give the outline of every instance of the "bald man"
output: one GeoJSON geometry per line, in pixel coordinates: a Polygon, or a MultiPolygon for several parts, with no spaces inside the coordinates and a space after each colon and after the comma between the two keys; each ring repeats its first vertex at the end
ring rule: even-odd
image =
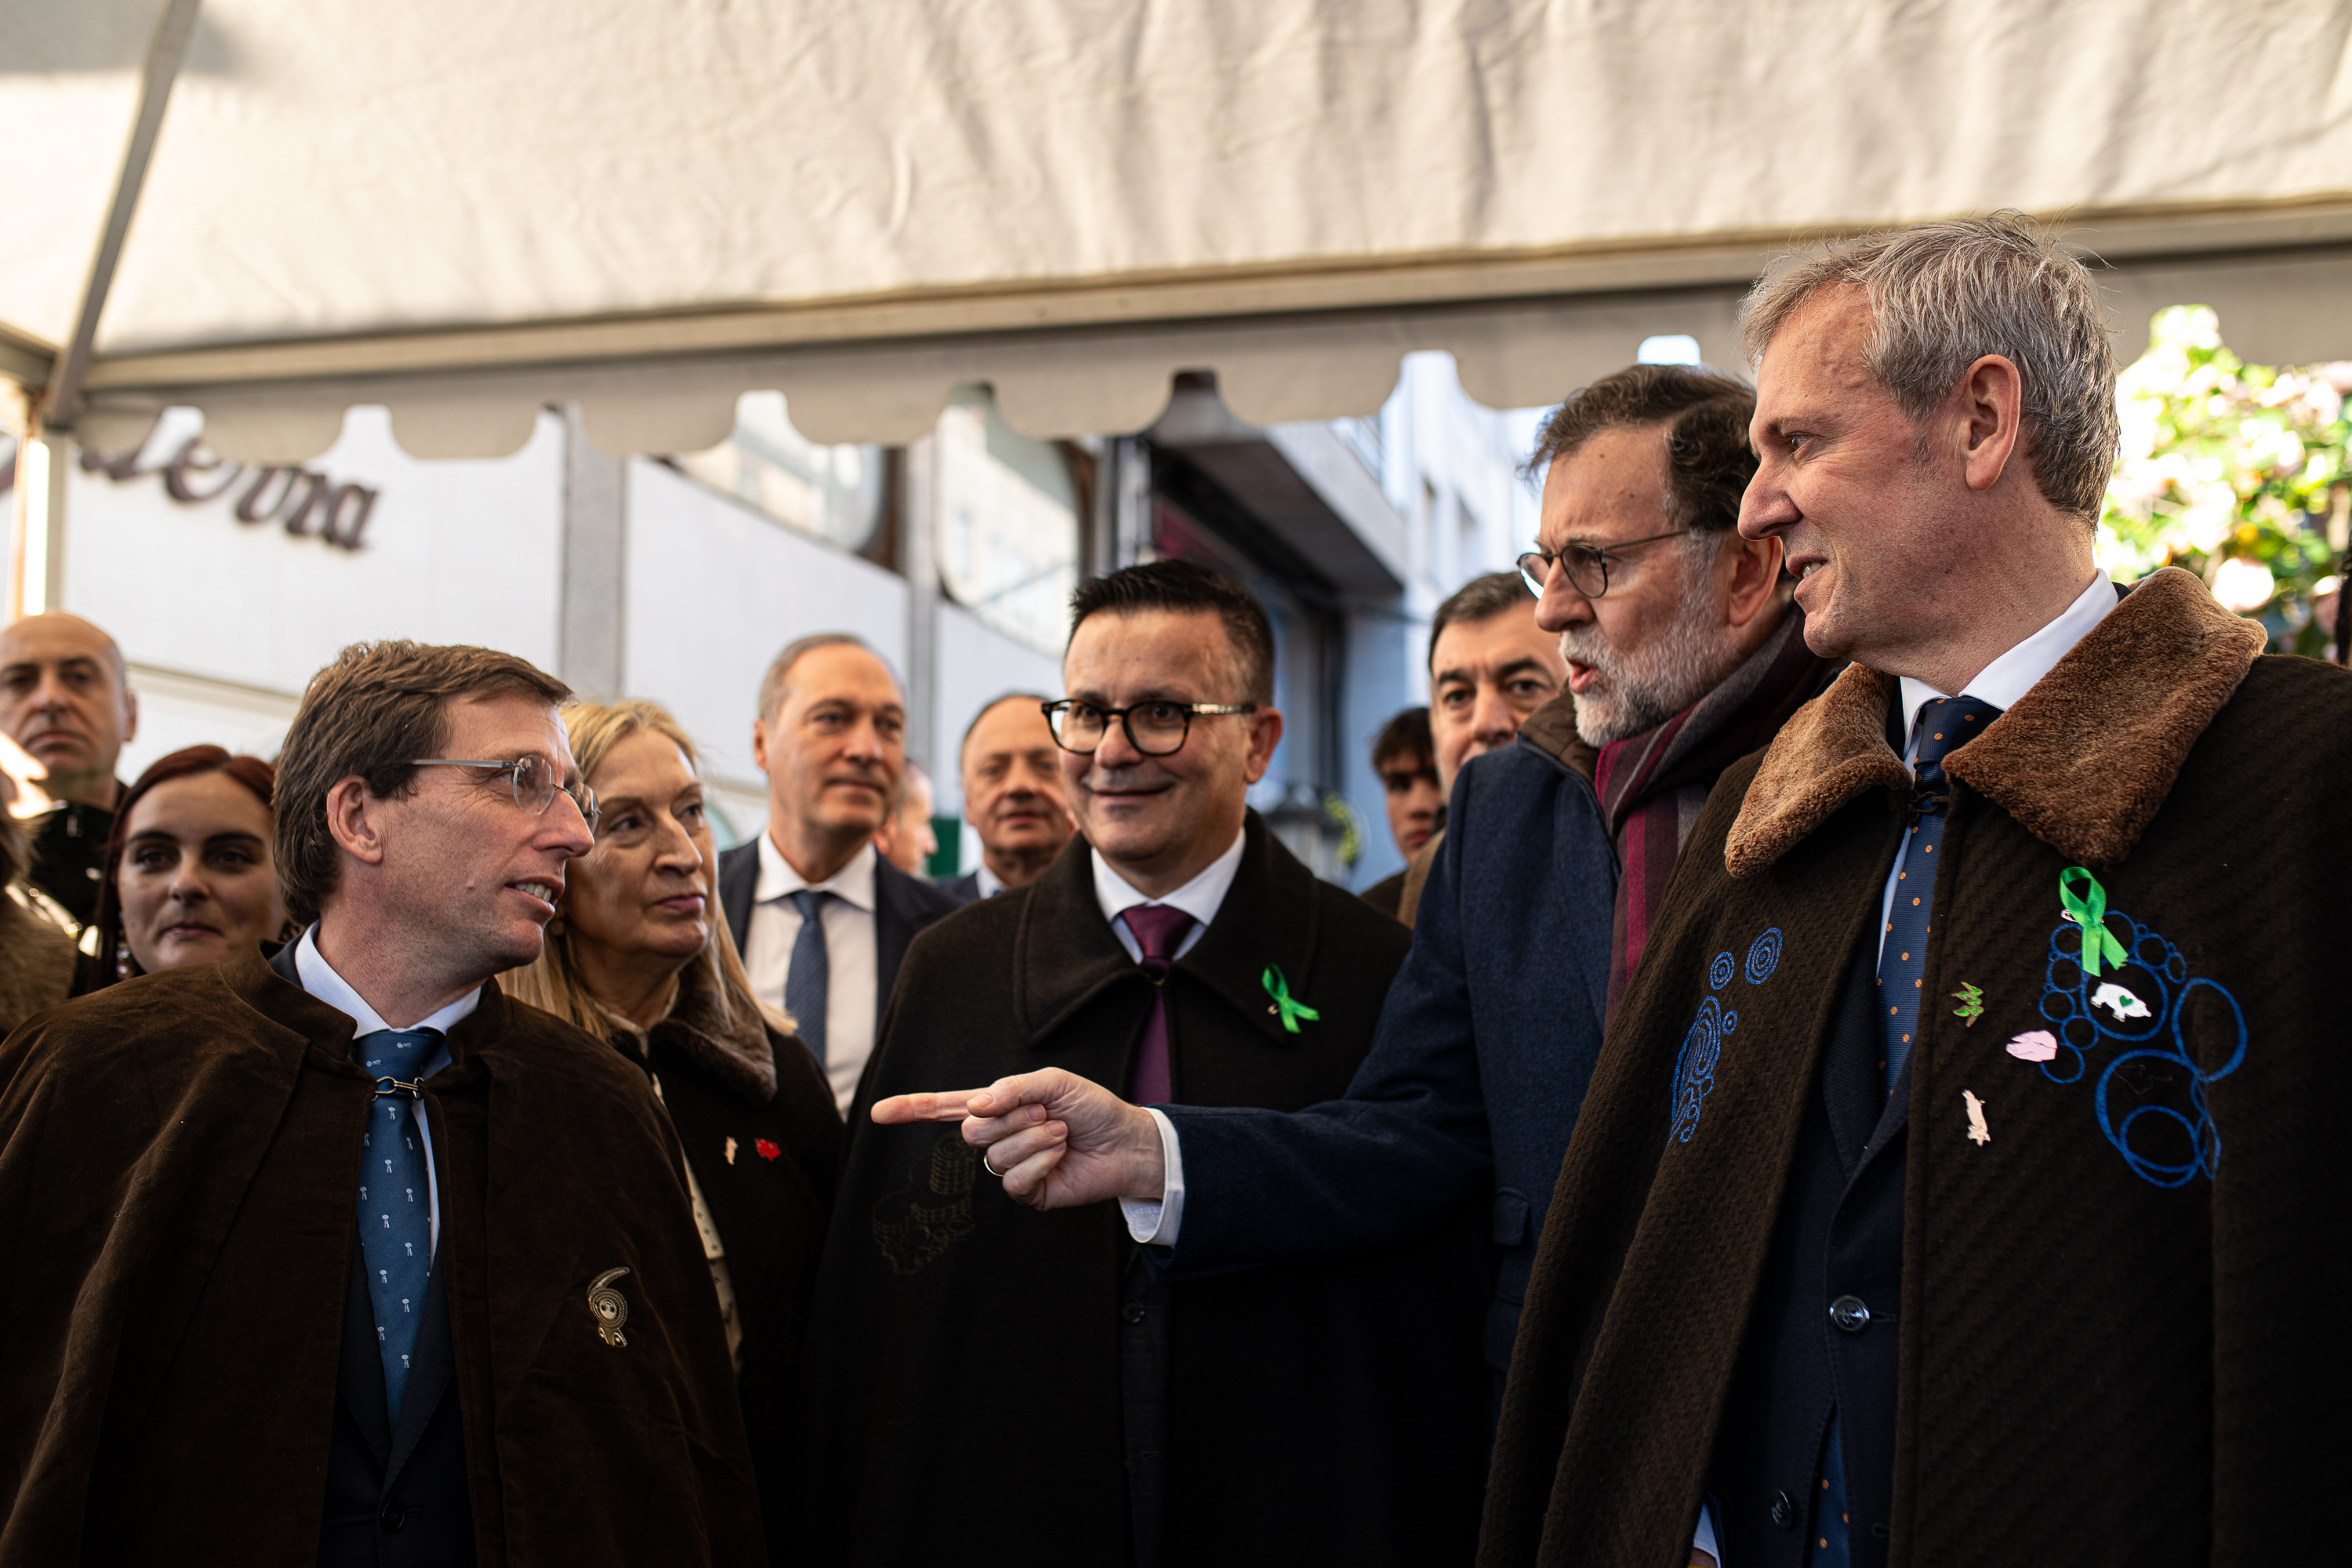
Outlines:
{"type": "Polygon", "coordinates": [[[111,636],[82,618],[58,610],[24,617],[0,631],[0,728],[45,771],[37,783],[53,805],[28,824],[32,839],[32,880],[82,926],[93,919],[106,847],[123,785],[115,775],[121,749],[136,733],[138,710],[121,650],[111,636]]]}
{"type": "Polygon", "coordinates": [[[961,743],[961,772],[966,815],[981,842],[981,865],[942,887],[965,904],[1034,882],[1074,834],[1056,744],[1042,710],[1046,699],[1033,693],[1013,693],[992,700],[975,716],[961,743]]]}

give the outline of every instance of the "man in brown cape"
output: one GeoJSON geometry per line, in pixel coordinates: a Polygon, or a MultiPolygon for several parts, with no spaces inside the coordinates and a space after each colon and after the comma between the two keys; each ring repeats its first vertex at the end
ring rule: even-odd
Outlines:
{"type": "Polygon", "coordinates": [[[2313,660],[2262,657],[2265,635],[2172,569],[2120,595],[2093,564],[2093,526],[2116,446],[2113,359],[2089,277],[2063,249],[2011,214],[1833,246],[1759,286],[1746,321],[1761,368],[1743,533],[1784,539],[1813,649],[1857,662],[1711,794],[1604,1047],[1548,1218],[1506,1399],[1481,1551],[1487,1563],[1730,1564],[2300,1562],[2332,1550],[2337,1425],[2352,1384],[2338,1313],[2352,1284],[2336,1121],[2352,1092],[2340,1016],[2347,850],[2330,826],[2352,757],[2352,676],[2313,660]]]}
{"type": "MultiPolygon", "coordinates": [[[[1475,1232],[1465,1222],[1360,1259],[1310,1263],[1170,1286],[1153,1275],[1116,1207],[1038,1215],[1017,1207],[960,1135],[961,1110],[936,1098],[884,1106],[855,1139],[814,1310],[803,1513],[809,1562],[895,1564],[986,1556],[987,1515],[1018,1496],[1039,1500],[1054,1529],[1003,1546],[1024,1564],[1420,1563],[1463,1560],[1474,1542],[1486,1445],[1475,1232]],[[1011,1376],[1054,1413],[1048,1448],[992,1415],[1011,1376]]],[[[1409,937],[1403,928],[1309,873],[1244,805],[1279,741],[1270,627],[1255,599],[1219,573],[1163,560],[1085,584],[1076,595],[1055,731],[1080,833],[1039,880],[955,913],[912,944],[855,1117],[887,1097],[1053,1064],[1129,1088],[1134,1100],[1294,1108],[1339,1094],[1355,1072],[1409,937]]]]}
{"type": "Polygon", "coordinates": [[[0,1051],[0,1563],[698,1563],[758,1561],[761,1531],[723,1331],[672,1134],[643,1077],[599,1041],[502,995],[488,976],[536,957],[569,860],[590,848],[593,815],[555,710],[566,689],[520,659],[479,648],[358,644],[312,680],[278,769],[276,855],[288,908],[310,927],[277,954],[144,976],[28,1021],[0,1051]]]}

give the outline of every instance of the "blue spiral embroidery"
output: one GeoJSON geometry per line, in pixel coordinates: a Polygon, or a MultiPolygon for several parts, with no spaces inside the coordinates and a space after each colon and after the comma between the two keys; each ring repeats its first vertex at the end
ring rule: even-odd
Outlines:
{"type": "MultiPolygon", "coordinates": [[[[1687,1143],[1696,1131],[1704,1101],[1714,1084],[1714,1071],[1724,1042],[1738,1026],[1738,1013],[1725,1008],[1717,996],[1710,994],[1701,1000],[1697,1015],[1685,1036],[1675,1070],[1670,1139],[1687,1143]]],[[[1782,940],[1778,927],[1761,933],[1749,947],[1744,966],[1749,984],[1761,984],[1776,969],[1782,940]]],[[[1728,950],[1717,954],[1708,966],[1710,992],[1721,992],[1740,972],[1740,965],[1728,950]]]]}
{"type": "Polygon", "coordinates": [[[2040,1068],[2053,1083],[2074,1084],[2088,1071],[2091,1053],[2107,1041],[2126,1047],[2107,1061],[2095,1081],[2094,1105],[2100,1130],[2135,1173],[2158,1187],[2180,1187],[2200,1173],[2212,1180],[2221,1153],[2221,1140],[2207,1104],[2207,1087],[2236,1070],[2246,1056],[2248,1038],[2242,1009],[2226,987],[2191,973],[2176,944],[2112,908],[2106,914],[2111,931],[2118,921],[2129,933],[2124,944],[2128,962],[2093,977],[2082,970],[2083,931],[2070,921],[2061,921],[2050,935],[2041,1015],[2053,1026],[2060,1054],[2040,1068]],[[2200,1053],[2210,1057],[2217,1042],[2224,1059],[2210,1072],[2200,1066],[2185,1033],[2189,1001],[2201,990],[2217,999],[2228,1020],[2219,1042],[2200,1040],[2200,1053]],[[2186,1093],[2170,1093],[2177,1074],[2185,1077],[2186,1093]]]}

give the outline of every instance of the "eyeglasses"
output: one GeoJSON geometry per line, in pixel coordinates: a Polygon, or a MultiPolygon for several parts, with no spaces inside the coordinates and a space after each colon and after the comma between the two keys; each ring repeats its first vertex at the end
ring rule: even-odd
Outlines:
{"type": "Polygon", "coordinates": [[[510,775],[513,796],[518,806],[534,816],[545,814],[558,793],[570,795],[593,837],[602,815],[593,792],[583,782],[568,785],[561,780],[552,763],[546,757],[531,754],[509,762],[457,759],[411,759],[409,766],[461,766],[510,775]]]}
{"type": "Polygon", "coordinates": [[[1062,749],[1078,754],[1091,754],[1099,747],[1113,720],[1120,721],[1130,745],[1143,755],[1160,756],[1174,753],[1185,744],[1192,717],[1247,714],[1256,710],[1256,704],[1222,705],[1155,700],[1113,709],[1069,699],[1040,704],[1056,742],[1062,749]]]}
{"type": "Polygon", "coordinates": [[[1587,598],[1599,598],[1607,593],[1609,566],[1614,557],[1634,547],[1696,531],[1685,529],[1603,546],[1572,542],[1558,553],[1540,549],[1519,555],[1516,563],[1524,582],[1533,595],[1542,597],[1556,563],[1566,571],[1570,583],[1587,598]]]}

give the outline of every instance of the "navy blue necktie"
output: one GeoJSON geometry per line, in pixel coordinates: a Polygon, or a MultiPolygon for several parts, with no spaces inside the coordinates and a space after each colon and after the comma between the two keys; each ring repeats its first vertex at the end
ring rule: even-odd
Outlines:
{"type": "Polygon", "coordinates": [[[1937,698],[1923,705],[1914,731],[1917,741],[1910,828],[1906,837],[1894,899],[1884,932],[1878,969],[1885,1032],[1882,1088],[1890,1093],[1911,1048],[1922,1012],[1924,971],[1939,851],[1948,816],[1948,784],[1942,763],[1948,753],[1986,730],[2002,710],[1977,698],[1937,698]]]}
{"type": "MultiPolygon", "coordinates": [[[[412,1112],[414,1099],[407,1093],[383,1092],[369,1106],[357,1202],[358,1223],[383,1371],[388,1420],[396,1426],[421,1323],[432,1253],[428,1163],[412,1112]]],[[[363,1035],[353,1043],[352,1057],[384,1088],[383,1079],[413,1084],[443,1042],[439,1030],[384,1030],[363,1035]]]]}
{"type": "Polygon", "coordinates": [[[793,1018],[799,1036],[822,1068],[826,1062],[826,1017],[829,986],[829,953],[822,915],[824,903],[835,895],[823,890],[803,889],[788,895],[800,913],[802,924],[792,952],[785,987],[785,1007],[793,1018]]]}

